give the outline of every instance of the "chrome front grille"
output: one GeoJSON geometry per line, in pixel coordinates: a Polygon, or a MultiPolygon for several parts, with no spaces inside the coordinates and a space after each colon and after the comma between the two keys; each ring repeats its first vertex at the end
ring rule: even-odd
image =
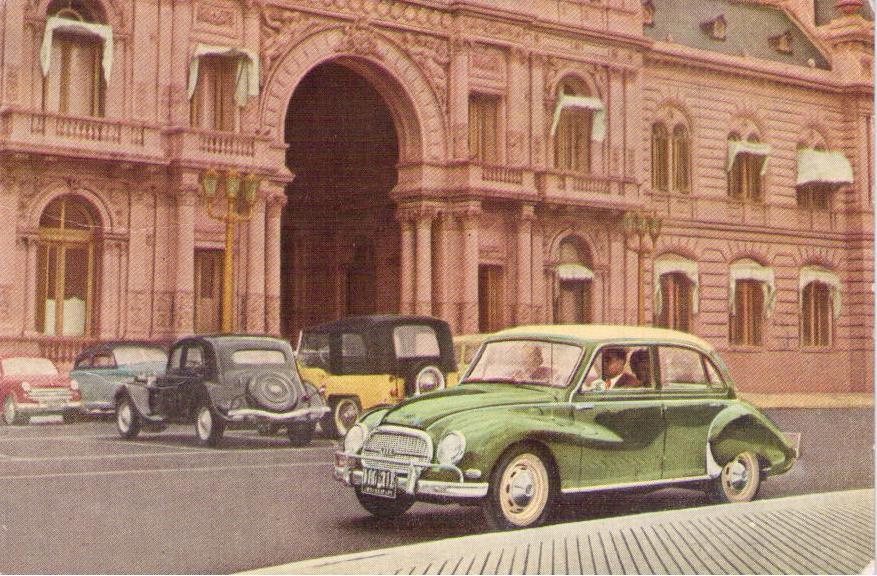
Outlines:
{"type": "Polygon", "coordinates": [[[428,435],[418,431],[396,428],[380,427],[370,435],[361,451],[363,466],[370,468],[390,469],[399,472],[406,472],[409,468],[408,463],[427,464],[432,461],[432,443],[428,435]],[[369,455],[393,460],[393,462],[370,460],[369,455]]]}
{"type": "Polygon", "coordinates": [[[54,403],[69,402],[71,399],[71,391],[66,388],[32,388],[28,393],[31,399],[40,403],[54,403]]]}

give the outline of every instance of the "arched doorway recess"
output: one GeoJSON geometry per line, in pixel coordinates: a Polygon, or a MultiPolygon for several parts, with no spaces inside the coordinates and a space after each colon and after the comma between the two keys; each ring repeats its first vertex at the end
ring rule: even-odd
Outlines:
{"type": "Polygon", "coordinates": [[[288,202],[282,218],[281,297],[281,327],[285,334],[294,336],[301,328],[352,314],[399,312],[399,245],[400,231],[390,193],[397,181],[402,130],[397,129],[405,121],[383,95],[387,88],[375,81],[374,70],[360,61],[343,58],[318,65],[303,77],[292,95],[286,117],[287,166],[297,176],[287,189],[288,202]]]}

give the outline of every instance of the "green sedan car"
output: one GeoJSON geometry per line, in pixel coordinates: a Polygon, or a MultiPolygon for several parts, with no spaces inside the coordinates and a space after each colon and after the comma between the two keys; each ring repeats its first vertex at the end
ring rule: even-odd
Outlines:
{"type": "Polygon", "coordinates": [[[588,325],[584,326],[524,326],[500,332],[486,339],[458,387],[413,398],[398,405],[367,411],[345,437],[343,451],[336,452],[335,478],[353,489],[363,507],[379,518],[402,514],[416,501],[481,505],[490,527],[500,529],[532,527],[543,523],[563,495],[608,490],[678,486],[702,488],[717,502],[739,502],[754,499],[764,478],[789,471],[796,452],[772,421],[737,396],[727,368],[711,345],[690,334],[654,328],[588,325]]]}

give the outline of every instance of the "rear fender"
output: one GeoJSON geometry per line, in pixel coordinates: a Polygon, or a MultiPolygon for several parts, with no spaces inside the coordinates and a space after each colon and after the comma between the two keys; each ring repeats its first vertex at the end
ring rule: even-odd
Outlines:
{"type": "Polygon", "coordinates": [[[722,466],[743,451],[753,451],[759,456],[764,470],[769,475],[781,474],[789,469],[793,463],[795,456],[794,449],[781,432],[768,418],[746,403],[730,406],[718,414],[713,421],[708,435],[710,452],[716,464],[722,466]]]}

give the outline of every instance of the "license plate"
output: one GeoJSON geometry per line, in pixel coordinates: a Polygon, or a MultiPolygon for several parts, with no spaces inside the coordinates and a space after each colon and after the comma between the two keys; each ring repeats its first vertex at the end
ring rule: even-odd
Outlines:
{"type": "Polygon", "coordinates": [[[364,470],[363,482],[360,489],[362,493],[385,498],[396,498],[397,483],[395,471],[366,468],[364,470]]]}

